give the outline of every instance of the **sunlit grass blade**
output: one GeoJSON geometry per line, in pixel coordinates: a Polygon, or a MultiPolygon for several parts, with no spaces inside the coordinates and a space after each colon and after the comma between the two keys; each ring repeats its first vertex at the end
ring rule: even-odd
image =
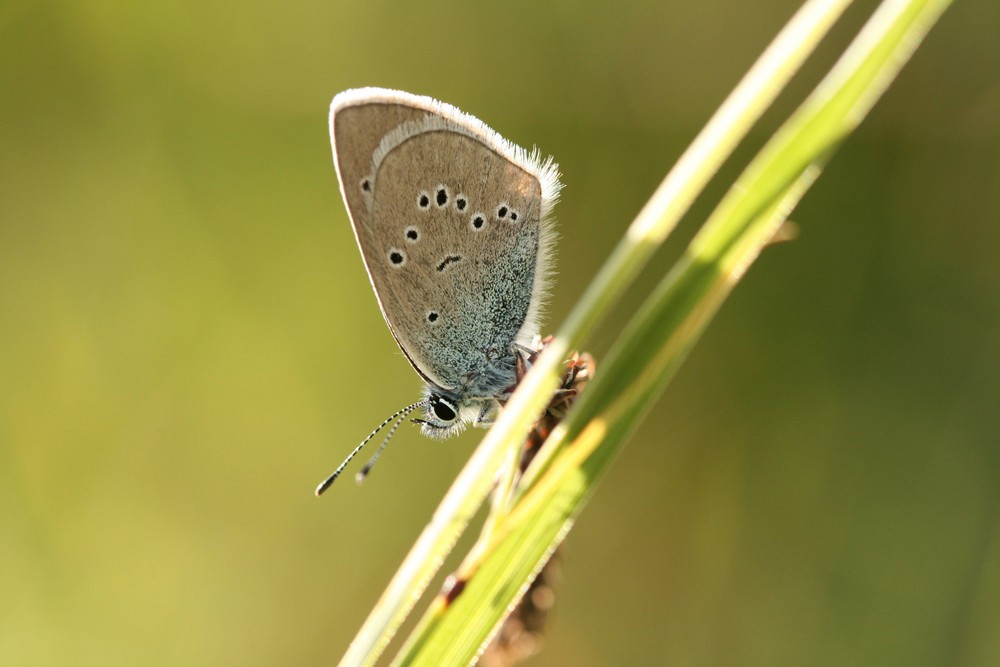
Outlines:
{"type": "Polygon", "coordinates": [[[560,369],[571,348],[579,344],[614,303],[732,151],[827,32],[851,0],[808,0],[752,67],[668,175],[574,309],[559,334],[526,377],[498,421],[460,474],[351,644],[341,663],[348,666],[374,664],[488,493],[496,473],[509,449],[520,445],[557,386],[560,369]]]}
{"type": "Polygon", "coordinates": [[[542,460],[510,514],[495,530],[486,556],[460,596],[448,607],[438,599],[396,659],[399,665],[462,665],[473,660],[494,629],[571,526],[594,486],[657,397],[741,276],[766,245],[841,141],[853,130],[877,100],[950,1],[946,0],[888,0],[879,8],[827,77],[750,164],[681,258],[627,328],[586,392],[546,446],[551,455],[546,466],[542,460]]]}

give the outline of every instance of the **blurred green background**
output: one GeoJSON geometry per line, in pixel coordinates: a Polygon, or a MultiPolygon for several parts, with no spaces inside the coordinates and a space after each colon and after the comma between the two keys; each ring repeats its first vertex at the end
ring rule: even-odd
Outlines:
{"type": "MultiPolygon", "coordinates": [[[[638,209],[717,105],[797,7],[795,1],[430,3],[390,2],[7,2],[0,12],[0,665],[329,665],[339,657],[483,432],[437,443],[404,428],[365,486],[341,483],[319,501],[311,490],[375,424],[417,395],[419,381],[395,347],[375,304],[340,198],[325,125],[329,98],[344,88],[376,84],[435,96],[478,116],[510,139],[557,156],[564,174],[557,280],[545,331],[554,330],[638,209]]],[[[539,665],[997,665],[1000,652],[1000,3],[968,0],[951,8],[885,97],[794,213],[801,238],[767,251],[736,292],[594,498],[563,550],[561,589],[539,665]]],[[[875,5],[854,7],[680,229],[589,349],[600,358],[624,321],[667,267],[740,167],[817,79],[875,5]]]]}

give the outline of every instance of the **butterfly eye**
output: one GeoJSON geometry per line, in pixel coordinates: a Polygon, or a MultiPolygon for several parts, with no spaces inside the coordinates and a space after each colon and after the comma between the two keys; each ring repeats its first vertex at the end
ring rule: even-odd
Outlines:
{"type": "Polygon", "coordinates": [[[453,421],[458,417],[453,405],[452,405],[443,398],[435,396],[431,400],[431,407],[436,417],[440,420],[445,422],[449,422],[453,421]]]}

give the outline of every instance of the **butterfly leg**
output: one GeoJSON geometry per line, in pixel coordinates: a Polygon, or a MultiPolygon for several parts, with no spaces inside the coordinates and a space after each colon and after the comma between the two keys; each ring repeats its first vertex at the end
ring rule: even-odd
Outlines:
{"type": "Polygon", "coordinates": [[[485,401],[482,406],[480,411],[475,421],[475,426],[480,427],[486,427],[492,425],[496,420],[496,407],[494,402],[490,401],[485,401]]]}

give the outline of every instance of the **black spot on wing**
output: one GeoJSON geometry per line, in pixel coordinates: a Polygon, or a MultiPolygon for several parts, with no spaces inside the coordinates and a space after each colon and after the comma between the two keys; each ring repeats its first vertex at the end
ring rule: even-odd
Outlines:
{"type": "Polygon", "coordinates": [[[462,257],[458,255],[448,255],[437,267],[437,271],[440,272],[444,271],[449,265],[461,261],[462,257]]]}

